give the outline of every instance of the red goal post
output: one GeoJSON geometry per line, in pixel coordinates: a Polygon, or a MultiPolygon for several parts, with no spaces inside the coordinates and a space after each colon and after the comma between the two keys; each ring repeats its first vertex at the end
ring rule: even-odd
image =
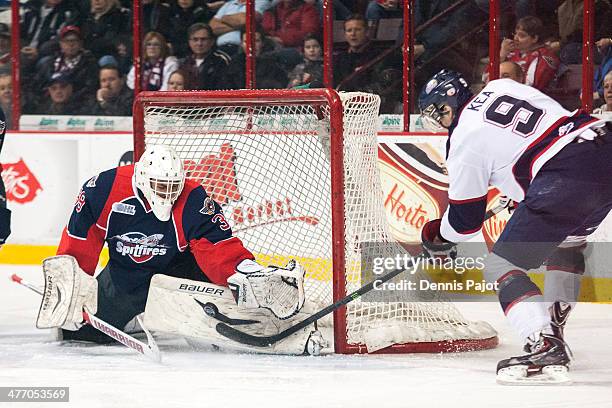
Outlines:
{"type": "MultiPolygon", "coordinates": [[[[308,300],[320,308],[344,297],[361,285],[360,266],[361,246],[368,242],[394,243],[389,233],[383,209],[377,161],[377,118],[380,99],[375,95],[363,93],[339,93],[330,89],[305,90],[247,90],[168,92],[143,92],[137,96],[134,106],[134,155],[137,160],[147,144],[171,144],[184,160],[188,176],[199,181],[213,198],[221,203],[234,231],[256,255],[260,262],[278,264],[296,257],[307,269],[306,290],[308,300]]],[[[466,321],[451,303],[439,301],[426,303],[391,300],[387,302],[365,302],[358,299],[333,313],[333,323],[325,318],[320,325],[333,327],[334,347],[336,353],[458,351],[491,348],[497,344],[496,332],[487,323],[466,321]]]]}

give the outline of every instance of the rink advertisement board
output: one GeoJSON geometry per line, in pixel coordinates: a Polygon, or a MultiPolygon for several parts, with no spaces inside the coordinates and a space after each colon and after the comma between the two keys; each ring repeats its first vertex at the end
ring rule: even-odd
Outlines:
{"type": "Polygon", "coordinates": [[[2,177],[6,187],[8,206],[12,213],[12,231],[8,244],[43,245],[57,245],[62,230],[67,222],[80,187],[84,181],[101,171],[118,165],[123,153],[132,150],[132,133],[96,134],[70,133],[37,133],[19,132],[6,135],[1,157],[2,169],[2,177]]]}
{"type": "MultiPolygon", "coordinates": [[[[379,157],[385,210],[392,234],[399,242],[420,242],[420,230],[426,222],[433,219],[441,218],[448,204],[448,177],[444,160],[446,136],[379,136],[379,157]]],[[[497,240],[510,215],[506,210],[485,221],[481,236],[478,240],[486,242],[489,246],[497,240]]],[[[488,196],[488,210],[496,205],[501,193],[494,188],[490,188],[488,196]]]]}

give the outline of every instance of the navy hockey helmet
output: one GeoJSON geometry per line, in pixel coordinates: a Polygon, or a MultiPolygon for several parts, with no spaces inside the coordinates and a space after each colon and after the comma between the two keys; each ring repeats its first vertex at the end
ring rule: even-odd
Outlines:
{"type": "Polygon", "coordinates": [[[452,110],[454,114],[466,104],[473,95],[466,80],[458,73],[454,71],[443,69],[432,77],[423,88],[419,96],[418,103],[424,127],[429,130],[438,131],[443,130],[441,123],[442,117],[448,114],[443,111],[443,106],[448,105],[452,110]]]}

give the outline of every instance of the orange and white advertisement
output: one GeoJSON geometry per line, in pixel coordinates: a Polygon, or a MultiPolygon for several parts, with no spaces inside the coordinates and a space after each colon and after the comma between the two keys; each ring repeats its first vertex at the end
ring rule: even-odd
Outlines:
{"type": "MultiPolygon", "coordinates": [[[[445,146],[447,137],[434,135],[420,136],[379,136],[379,159],[385,208],[392,235],[400,242],[411,243],[420,242],[420,235],[423,224],[428,221],[442,216],[448,204],[448,177],[445,165],[445,146]]],[[[510,216],[506,210],[485,221],[482,232],[484,240],[489,246],[498,239],[510,216]]],[[[496,207],[500,192],[492,188],[489,192],[487,210],[496,207]]]]}

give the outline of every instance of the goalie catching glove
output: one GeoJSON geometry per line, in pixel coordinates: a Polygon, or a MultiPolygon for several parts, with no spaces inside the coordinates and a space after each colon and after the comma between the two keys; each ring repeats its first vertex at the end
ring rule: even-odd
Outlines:
{"type": "Polygon", "coordinates": [[[268,308],[278,319],[286,319],[298,313],[305,303],[304,282],[305,269],[294,260],[289,261],[285,267],[274,266],[264,267],[251,260],[243,260],[236,268],[236,273],[228,278],[227,282],[239,306],[247,308],[268,308]]]}
{"type": "Polygon", "coordinates": [[[47,258],[43,261],[43,269],[45,284],[42,301],[37,319],[36,326],[41,329],[47,328],[62,327],[69,330],[75,330],[82,326],[84,309],[90,314],[95,314],[97,310],[97,280],[82,270],[74,257],[67,255],[60,255],[47,258]]]}

